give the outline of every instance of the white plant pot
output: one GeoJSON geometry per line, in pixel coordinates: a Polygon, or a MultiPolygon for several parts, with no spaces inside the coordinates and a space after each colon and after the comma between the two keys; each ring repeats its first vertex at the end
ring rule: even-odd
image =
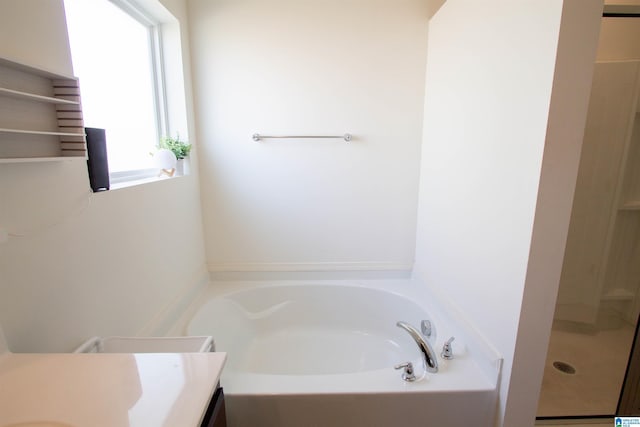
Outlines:
{"type": "Polygon", "coordinates": [[[183,176],[185,173],[185,159],[178,159],[176,163],[175,171],[175,175],[173,176],[183,176]]]}

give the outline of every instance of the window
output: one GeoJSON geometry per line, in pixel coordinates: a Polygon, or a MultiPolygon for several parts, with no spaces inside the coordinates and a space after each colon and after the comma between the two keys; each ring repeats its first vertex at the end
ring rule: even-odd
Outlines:
{"type": "Polygon", "coordinates": [[[161,75],[160,34],[157,23],[138,9],[134,4],[124,0],[64,0],[74,73],[80,79],[85,126],[106,129],[108,160],[112,178],[125,175],[140,175],[140,170],[153,168],[153,159],[151,155],[160,136],[166,134],[166,124],[163,88],[161,75]]]}

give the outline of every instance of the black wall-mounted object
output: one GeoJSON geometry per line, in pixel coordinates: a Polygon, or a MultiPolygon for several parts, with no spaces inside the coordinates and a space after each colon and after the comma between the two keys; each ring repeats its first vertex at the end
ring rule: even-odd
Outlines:
{"type": "Polygon", "coordinates": [[[106,146],[106,135],[104,129],[96,128],[85,128],[87,147],[88,159],[87,161],[90,185],[93,192],[105,191],[110,189],[108,162],[106,146]]]}

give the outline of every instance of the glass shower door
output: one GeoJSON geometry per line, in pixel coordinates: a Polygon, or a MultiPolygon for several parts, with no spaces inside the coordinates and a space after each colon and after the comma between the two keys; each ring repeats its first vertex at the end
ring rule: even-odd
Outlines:
{"type": "MultiPolygon", "coordinates": [[[[638,95],[640,83],[640,61],[605,61],[596,64],[575,195],[554,321],[537,417],[548,418],[611,416],[617,414],[620,394],[624,381],[640,308],[639,288],[640,284],[640,116],[638,112],[638,95]]],[[[640,377],[639,371],[636,380],[628,380],[625,388],[637,387],[640,377]]],[[[633,396],[630,411],[640,416],[633,396]]]]}

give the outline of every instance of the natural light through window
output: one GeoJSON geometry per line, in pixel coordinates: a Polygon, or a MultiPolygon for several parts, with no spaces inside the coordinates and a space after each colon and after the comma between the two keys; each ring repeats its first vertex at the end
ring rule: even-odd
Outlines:
{"type": "Polygon", "coordinates": [[[105,129],[106,133],[109,169],[111,173],[116,172],[153,168],[153,162],[149,153],[153,151],[158,139],[158,132],[154,84],[154,75],[150,29],[108,0],[64,0],[74,71],[80,82],[85,126],[105,129]]]}

